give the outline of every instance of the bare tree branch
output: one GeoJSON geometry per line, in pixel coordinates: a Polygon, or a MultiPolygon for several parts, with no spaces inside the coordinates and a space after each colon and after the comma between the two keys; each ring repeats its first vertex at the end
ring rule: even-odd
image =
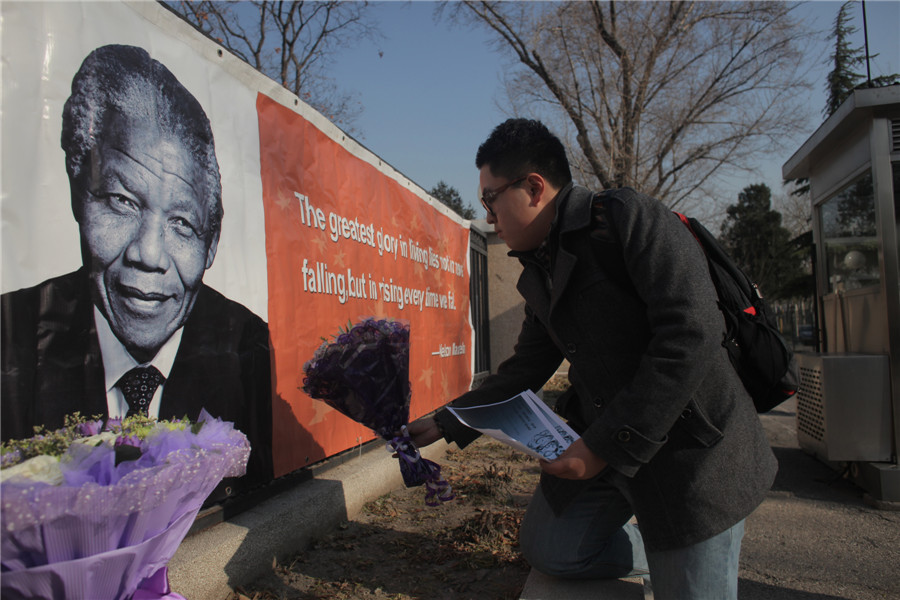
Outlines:
{"type": "Polygon", "coordinates": [[[368,2],[343,2],[339,0],[298,0],[294,1],[256,0],[246,2],[196,1],[163,2],[201,31],[221,44],[233,53],[301,98],[335,122],[352,131],[354,122],[362,110],[349,94],[340,92],[328,72],[336,50],[364,39],[377,39],[380,35],[368,18],[368,2]]]}
{"type": "Polygon", "coordinates": [[[802,46],[809,34],[794,21],[788,4],[769,2],[615,2],[516,3],[468,0],[452,5],[451,16],[460,23],[481,25],[496,34],[497,47],[515,60],[520,67],[507,75],[506,92],[516,113],[544,118],[564,133],[575,170],[591,175],[601,187],[631,186],[661,198],[671,206],[691,204],[710,196],[714,183],[723,176],[753,166],[754,158],[803,126],[805,112],[796,99],[796,89],[803,84],[797,70],[802,46]]]}

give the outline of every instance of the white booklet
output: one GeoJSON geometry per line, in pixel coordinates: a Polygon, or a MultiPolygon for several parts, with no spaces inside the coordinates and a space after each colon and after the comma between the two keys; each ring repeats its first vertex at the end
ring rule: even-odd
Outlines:
{"type": "Polygon", "coordinates": [[[467,426],[539,459],[553,460],[565,451],[579,436],[535,394],[529,389],[509,399],[498,403],[461,408],[447,407],[454,416],[467,426]]]}

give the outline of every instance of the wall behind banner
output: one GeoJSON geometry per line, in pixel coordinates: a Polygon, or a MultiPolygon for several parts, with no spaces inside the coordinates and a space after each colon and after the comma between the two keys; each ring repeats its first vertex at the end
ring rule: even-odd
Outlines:
{"type": "Polygon", "coordinates": [[[2,3],[3,97],[0,209],[2,213],[2,293],[7,293],[77,270],[82,264],[78,226],[73,218],[60,136],[61,113],[75,73],[91,50],[111,43],[139,46],[168,68],[198,101],[211,121],[222,184],[224,216],[216,258],[202,282],[267,321],[271,339],[272,409],[256,417],[272,425],[274,473],[277,477],[374,438],[373,433],[302,393],[302,367],[321,342],[348,322],[371,316],[406,320],[411,329],[412,418],[425,414],[468,389],[472,379],[473,334],[469,316],[468,224],[275,83],[250,68],[156,3],[2,3]]]}

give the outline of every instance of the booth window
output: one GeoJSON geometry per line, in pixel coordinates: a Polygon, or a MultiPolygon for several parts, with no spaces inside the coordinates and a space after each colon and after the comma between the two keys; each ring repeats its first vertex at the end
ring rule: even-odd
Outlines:
{"type": "Polygon", "coordinates": [[[825,250],[828,293],[880,285],[880,270],[876,223],[876,207],[871,173],[867,172],[819,206],[825,250]]]}

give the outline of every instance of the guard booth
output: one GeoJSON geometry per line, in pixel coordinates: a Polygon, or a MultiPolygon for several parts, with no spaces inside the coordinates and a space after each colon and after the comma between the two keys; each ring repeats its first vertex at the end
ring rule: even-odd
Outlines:
{"type": "Polygon", "coordinates": [[[898,266],[900,219],[900,84],[887,87],[857,90],[828,118],[783,166],[784,179],[808,178],[810,187],[820,353],[800,353],[801,384],[797,401],[797,428],[800,447],[842,471],[846,467],[852,479],[876,501],[900,502],[900,468],[898,464],[898,439],[900,435],[900,270],[898,266]]]}

